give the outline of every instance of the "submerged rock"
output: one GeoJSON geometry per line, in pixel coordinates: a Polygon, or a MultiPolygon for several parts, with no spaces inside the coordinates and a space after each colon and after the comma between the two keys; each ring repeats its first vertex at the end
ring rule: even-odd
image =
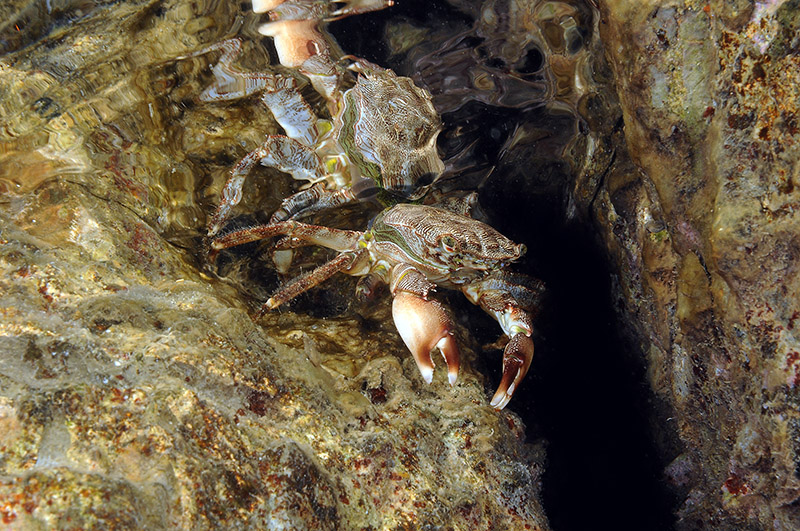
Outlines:
{"type": "MultiPolygon", "coordinates": [[[[0,74],[0,158],[0,293],[0,520],[12,528],[92,528],[459,529],[476,528],[545,529],[548,525],[537,500],[543,448],[524,443],[524,428],[515,413],[492,411],[467,332],[458,330],[465,357],[457,386],[450,388],[442,371],[426,386],[393,327],[385,300],[364,318],[352,311],[328,320],[290,312],[270,314],[254,324],[249,314],[263,297],[204,269],[202,231],[228,167],[276,127],[257,101],[201,106],[194,99],[207,81],[208,59],[174,59],[239,31],[243,18],[236,3],[200,4],[175,0],[77,4],[56,18],[19,26],[19,35],[4,29],[0,74]]],[[[268,172],[242,206],[269,211],[289,190],[289,180],[268,172]]],[[[7,12],[9,21],[34,21],[37,7],[20,2],[7,12]]],[[[266,56],[254,46],[244,63],[263,68],[266,56]]],[[[249,20],[242,31],[253,35],[249,20]]]]}

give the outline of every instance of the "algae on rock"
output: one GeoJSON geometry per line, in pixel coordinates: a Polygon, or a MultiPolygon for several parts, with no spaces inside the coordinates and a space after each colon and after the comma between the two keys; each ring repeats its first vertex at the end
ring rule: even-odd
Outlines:
{"type": "Polygon", "coordinates": [[[620,302],[647,358],[650,383],[663,402],[662,418],[655,421],[662,431],[667,450],[675,459],[666,471],[684,500],[679,512],[679,525],[686,529],[776,528],[789,529],[800,527],[800,334],[796,325],[800,310],[800,127],[800,14],[798,1],[759,2],[625,1],[601,2],[600,31],[606,58],[613,74],[612,95],[605,109],[605,124],[620,116],[612,101],[618,97],[624,131],[602,131],[603,118],[595,118],[599,149],[616,153],[610,166],[603,159],[579,180],[575,190],[582,207],[592,212],[617,270],[620,302]],[[593,183],[599,173],[604,176],[595,200],[593,183]]]}
{"type": "MultiPolygon", "coordinates": [[[[348,529],[353,528],[470,528],[503,525],[509,528],[548,528],[537,499],[543,449],[524,443],[520,420],[511,412],[495,413],[488,405],[482,376],[469,367],[474,355],[462,330],[465,359],[457,387],[451,388],[442,376],[426,386],[388,318],[387,304],[366,320],[351,313],[326,320],[289,312],[271,314],[255,324],[247,313],[258,298],[244,300],[239,288],[203,270],[202,229],[228,167],[277,127],[256,100],[229,105],[197,105],[196,96],[208,81],[209,58],[175,59],[240,31],[256,34],[236,2],[132,1],[118,3],[84,2],[62,10],[57,21],[36,3],[17,2],[5,11],[0,72],[0,270],[0,519],[13,528],[47,527],[348,529]]],[[[275,177],[258,183],[244,205],[267,211],[288,193],[288,180],[275,177]]],[[[254,45],[243,60],[263,68],[267,55],[254,45]]]]}

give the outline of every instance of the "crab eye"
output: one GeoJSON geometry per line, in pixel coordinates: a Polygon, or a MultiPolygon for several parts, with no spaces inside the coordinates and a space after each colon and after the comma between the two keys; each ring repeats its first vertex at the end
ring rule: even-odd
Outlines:
{"type": "Polygon", "coordinates": [[[446,235],[441,238],[440,242],[444,250],[450,253],[453,253],[457,251],[457,243],[453,237],[446,235]]]}

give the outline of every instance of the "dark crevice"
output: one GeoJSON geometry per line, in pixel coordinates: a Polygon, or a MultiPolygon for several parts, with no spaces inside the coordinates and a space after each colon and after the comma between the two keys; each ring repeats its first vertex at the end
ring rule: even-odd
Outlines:
{"type": "MultiPolygon", "coordinates": [[[[482,104],[467,105],[442,117],[447,127],[439,142],[448,158],[448,182],[459,179],[456,146],[475,146],[468,155],[479,178],[485,168],[492,168],[480,191],[480,202],[494,227],[529,248],[528,256],[517,270],[542,279],[547,287],[546,300],[536,321],[536,353],[530,371],[508,407],[525,421],[529,440],[545,440],[548,460],[543,480],[543,504],[553,529],[559,531],[611,528],[619,530],[664,530],[674,528],[675,499],[663,478],[664,463],[650,426],[655,409],[645,375],[645,358],[624,337],[612,296],[613,268],[588,221],[565,222],[566,190],[572,179],[568,165],[552,158],[570,125],[559,116],[549,125],[543,111],[531,105],[522,111],[482,104]],[[543,131],[542,139],[509,153],[507,140],[518,130],[543,131]],[[450,131],[477,136],[451,137],[450,131]],[[500,138],[479,138],[495,132],[500,138]]],[[[424,3],[408,1],[381,12],[353,17],[329,26],[344,51],[403,72],[403,59],[389,56],[387,47],[374,44],[383,38],[385,24],[398,18],[417,22],[418,26],[443,28],[451,17],[466,17],[441,1],[424,3]]],[[[497,324],[477,310],[457,309],[470,320],[470,329],[479,344],[492,344],[500,333],[497,324]]],[[[532,47],[516,67],[523,74],[540,70],[547,62],[546,53],[532,47]]],[[[482,361],[489,380],[489,397],[500,378],[499,350],[482,361]]]]}

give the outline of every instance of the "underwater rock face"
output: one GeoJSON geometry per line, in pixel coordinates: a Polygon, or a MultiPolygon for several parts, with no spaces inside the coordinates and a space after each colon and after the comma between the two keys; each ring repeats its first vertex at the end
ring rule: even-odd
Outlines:
{"type": "MultiPolygon", "coordinates": [[[[37,3],[18,2],[5,8],[0,61],[0,294],[0,522],[13,529],[54,528],[488,529],[547,529],[538,498],[543,448],[524,442],[524,428],[514,412],[492,410],[468,333],[456,330],[464,354],[458,384],[451,389],[440,369],[430,386],[424,383],[390,320],[389,301],[377,302],[372,315],[319,319],[290,311],[270,314],[255,324],[248,314],[263,294],[245,300],[233,280],[222,279],[202,269],[202,231],[228,167],[277,128],[256,100],[203,106],[195,98],[209,81],[209,59],[175,59],[239,32],[255,36],[254,25],[233,2],[142,1],[114,3],[62,2],[54,13],[37,3]]],[[[267,210],[289,191],[289,179],[256,179],[242,206],[248,211],[267,210]]],[[[264,67],[266,54],[253,44],[243,66],[264,67]]]]}
{"type": "Polygon", "coordinates": [[[647,359],[650,384],[662,401],[662,417],[653,420],[674,460],[666,473],[683,499],[678,522],[683,529],[797,529],[800,525],[800,249],[800,4],[796,1],[747,2],[621,1],[601,2],[599,28],[615,91],[592,101],[583,112],[599,142],[593,156],[594,170],[585,173],[576,186],[577,202],[593,214],[617,269],[619,305],[639,339],[647,359]],[[602,182],[595,198],[595,182],[602,182]]]}

